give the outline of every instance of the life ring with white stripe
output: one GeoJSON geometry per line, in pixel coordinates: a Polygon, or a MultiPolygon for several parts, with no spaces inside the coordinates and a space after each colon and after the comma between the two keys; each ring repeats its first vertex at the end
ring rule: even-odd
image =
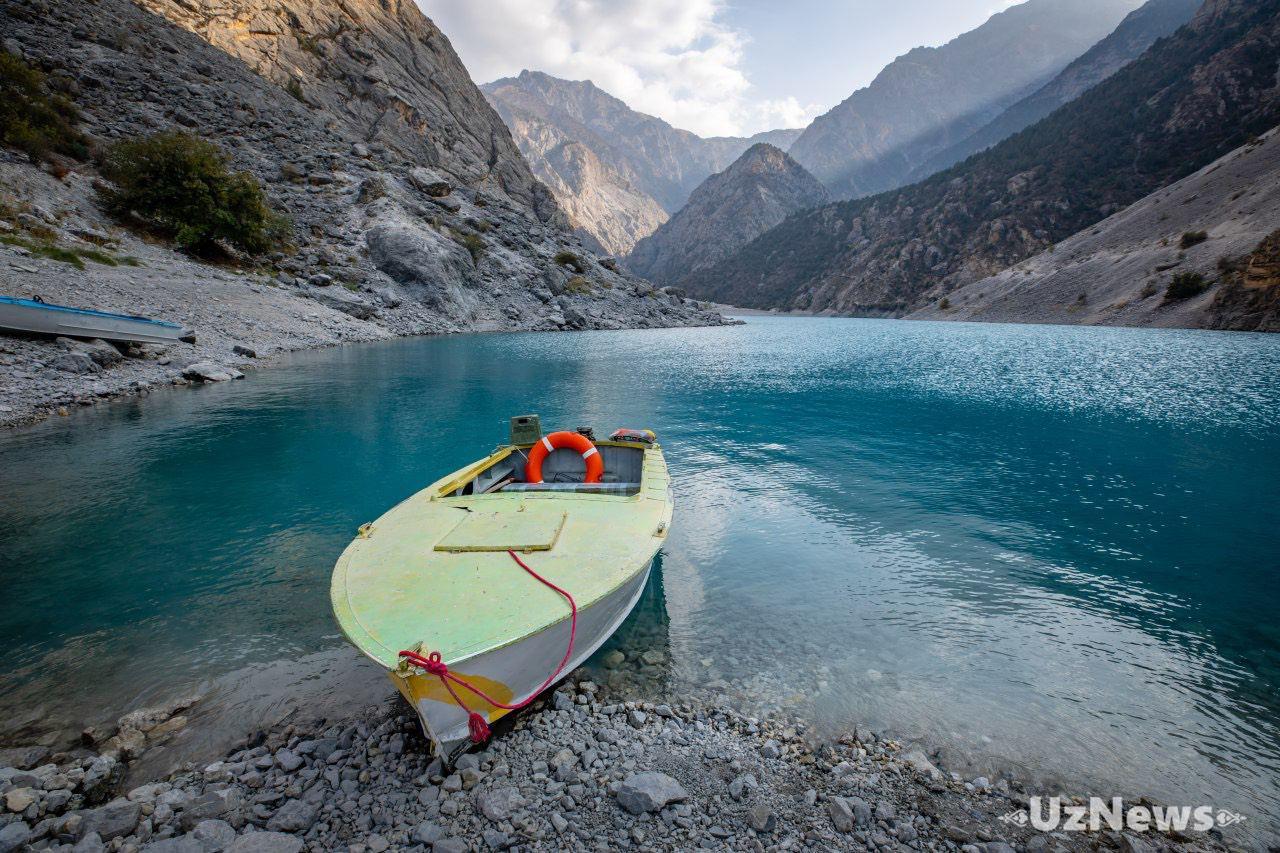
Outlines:
{"type": "Polygon", "coordinates": [[[560,431],[544,436],[534,445],[529,454],[525,472],[525,481],[529,483],[542,483],[542,464],[550,453],[556,449],[570,449],[578,452],[584,460],[586,467],[585,483],[600,483],[604,470],[604,465],[601,455],[590,439],[576,432],[560,431]]]}

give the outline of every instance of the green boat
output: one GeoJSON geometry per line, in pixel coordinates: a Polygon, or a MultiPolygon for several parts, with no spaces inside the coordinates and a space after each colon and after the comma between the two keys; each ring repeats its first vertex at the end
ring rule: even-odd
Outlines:
{"type": "Polygon", "coordinates": [[[654,557],[665,540],[673,514],[670,480],[661,447],[651,431],[618,430],[607,441],[593,441],[588,430],[542,435],[537,415],[512,419],[512,441],[474,463],[441,478],[363,527],[337,561],[330,594],[337,621],[347,638],[366,655],[386,668],[400,693],[413,705],[438,753],[450,760],[471,743],[488,737],[487,724],[533,700],[556,680],[586,660],[624,621],[643,591],[654,557]]]}

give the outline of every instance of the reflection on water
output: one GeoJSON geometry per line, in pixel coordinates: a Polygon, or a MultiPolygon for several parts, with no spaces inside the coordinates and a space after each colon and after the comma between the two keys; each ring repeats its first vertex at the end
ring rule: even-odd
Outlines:
{"type": "Polygon", "coordinates": [[[9,740],[72,729],[199,686],[210,692],[174,753],[210,746],[231,729],[301,706],[361,705],[388,689],[336,636],[326,600],[329,568],[358,525],[504,438],[507,416],[537,410],[547,425],[650,426],[660,432],[675,479],[677,521],[638,613],[592,663],[622,689],[708,694],[759,712],[799,711],[828,733],[857,722],[954,749],[954,765],[1011,766],[1091,792],[1145,792],[1175,803],[1211,802],[1249,815],[1249,830],[1265,834],[1280,811],[1280,510],[1280,338],[1198,332],[756,318],[741,328],[410,340],[310,354],[232,385],[162,393],[0,437],[0,629],[11,649],[0,669],[0,720],[9,740]]]}
{"type": "Polygon", "coordinates": [[[611,689],[610,695],[621,700],[638,699],[650,700],[654,697],[666,695],[671,689],[671,654],[668,629],[669,624],[668,605],[664,592],[663,573],[663,557],[660,553],[655,559],[648,581],[630,616],[587,662],[585,668],[611,689]]]}

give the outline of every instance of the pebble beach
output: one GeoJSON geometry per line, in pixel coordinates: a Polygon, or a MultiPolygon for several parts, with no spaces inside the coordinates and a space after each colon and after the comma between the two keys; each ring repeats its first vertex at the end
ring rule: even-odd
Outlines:
{"type": "Polygon", "coordinates": [[[284,724],[252,734],[220,760],[179,766],[161,779],[135,780],[129,763],[186,725],[191,698],[123,716],[113,731],[87,730],[74,748],[25,747],[0,751],[1,850],[276,853],[409,850],[451,853],[493,850],[898,850],[1021,853],[1084,850],[1156,851],[1229,849],[1217,834],[1041,833],[999,818],[1026,807],[1029,791],[1017,779],[965,779],[936,765],[936,757],[859,726],[834,741],[816,742],[803,721],[781,718],[759,719],[724,707],[619,699],[581,670],[525,712],[496,724],[493,738],[447,767],[432,754],[408,705],[391,699],[344,719],[284,724]]]}

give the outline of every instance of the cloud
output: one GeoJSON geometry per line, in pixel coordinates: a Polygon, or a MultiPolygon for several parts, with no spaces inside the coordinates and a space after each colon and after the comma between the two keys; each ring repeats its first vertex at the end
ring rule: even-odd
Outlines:
{"type": "Polygon", "coordinates": [[[745,135],[767,129],[803,126],[821,111],[818,105],[802,103],[796,98],[772,99],[760,97],[741,69],[747,37],[721,22],[722,4],[717,0],[417,0],[425,13],[446,33],[477,83],[514,75],[526,68],[570,79],[588,79],[637,110],[659,116],[675,126],[703,135],[745,135]]]}

